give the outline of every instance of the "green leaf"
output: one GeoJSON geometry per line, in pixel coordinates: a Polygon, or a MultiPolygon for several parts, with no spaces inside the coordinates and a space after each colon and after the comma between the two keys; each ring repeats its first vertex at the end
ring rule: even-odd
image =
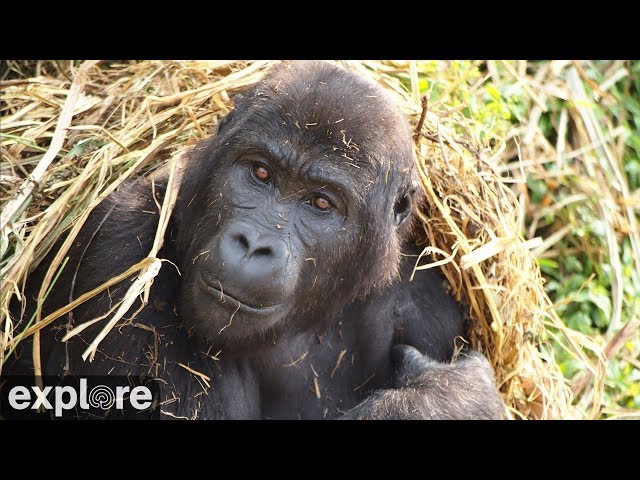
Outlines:
{"type": "Polygon", "coordinates": [[[494,86],[489,84],[485,86],[485,90],[490,96],[494,101],[500,100],[501,96],[499,92],[494,86]]]}

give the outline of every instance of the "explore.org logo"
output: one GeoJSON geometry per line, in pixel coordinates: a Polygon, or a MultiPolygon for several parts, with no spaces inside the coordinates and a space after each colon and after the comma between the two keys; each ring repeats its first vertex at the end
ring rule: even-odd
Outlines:
{"type": "Polygon", "coordinates": [[[159,415],[158,400],[158,383],[149,377],[119,377],[115,376],[85,377],[66,376],[62,377],[42,377],[42,382],[36,382],[34,377],[16,376],[3,378],[0,387],[0,415],[6,419],[39,418],[68,419],[116,418],[120,419],[155,418],[159,415]]]}

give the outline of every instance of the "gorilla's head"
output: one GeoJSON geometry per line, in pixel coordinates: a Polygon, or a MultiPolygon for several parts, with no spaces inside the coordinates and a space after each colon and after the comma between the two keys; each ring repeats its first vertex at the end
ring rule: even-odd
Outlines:
{"type": "Polygon", "coordinates": [[[328,62],[286,62],[278,65],[259,83],[235,98],[235,109],[221,123],[217,135],[194,147],[186,167],[180,195],[174,214],[174,231],[183,278],[180,307],[186,322],[200,338],[227,351],[254,349],[265,343],[273,343],[284,331],[319,326],[332,319],[346,303],[390,281],[397,273],[401,241],[407,227],[416,189],[415,166],[409,125],[385,91],[368,80],[328,62]]]}

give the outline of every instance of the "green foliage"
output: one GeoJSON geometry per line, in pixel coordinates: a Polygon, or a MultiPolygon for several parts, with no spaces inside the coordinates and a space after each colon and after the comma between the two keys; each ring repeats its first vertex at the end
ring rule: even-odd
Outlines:
{"type": "MultiPolygon", "coordinates": [[[[591,194],[583,201],[571,204],[541,219],[537,233],[545,237],[567,224],[572,226],[570,232],[555,245],[558,252],[554,259],[540,259],[540,267],[547,279],[546,289],[557,306],[557,311],[567,326],[606,343],[615,332],[608,332],[612,311],[612,262],[620,262],[623,292],[621,321],[623,325],[633,318],[640,318],[640,279],[636,271],[628,236],[619,235],[620,258],[610,259],[606,236],[606,226],[600,210],[598,194],[591,194]]],[[[623,127],[625,148],[622,159],[628,185],[632,192],[640,188],[640,100],[640,61],[631,64],[631,75],[621,79],[609,90],[617,102],[593,102],[588,105],[600,123],[623,127]]],[[[640,370],[632,364],[639,358],[640,338],[637,334],[608,364],[603,403],[606,408],[640,409],[640,370]]],[[[552,189],[545,178],[530,175],[527,182],[533,211],[544,208],[544,203],[553,205],[578,192],[584,193],[590,190],[580,186],[590,179],[575,175],[566,176],[561,188],[552,189]]],[[[550,105],[550,111],[540,117],[539,126],[552,145],[558,132],[558,120],[561,109],[572,107],[568,102],[557,101],[550,105]]],[[[555,345],[554,351],[564,375],[570,379],[583,370],[582,365],[559,345],[555,345]]],[[[612,62],[585,63],[585,73],[597,83],[605,80],[600,69],[607,69],[612,62]]],[[[593,94],[589,84],[584,82],[588,95],[593,94]]],[[[554,171],[552,166],[547,171],[554,171]]]]}
{"type": "MultiPolygon", "coordinates": [[[[420,93],[428,97],[431,108],[437,113],[443,113],[460,108],[460,113],[470,124],[471,130],[478,139],[485,141],[499,140],[506,135],[513,125],[526,116],[526,107],[521,86],[517,84],[496,84],[483,81],[485,67],[484,63],[476,61],[456,61],[446,62],[422,61],[417,63],[419,80],[420,93]]],[[[461,135],[465,133],[455,121],[449,125],[461,135]]],[[[399,77],[409,89],[411,79],[407,77],[399,77]]]]}

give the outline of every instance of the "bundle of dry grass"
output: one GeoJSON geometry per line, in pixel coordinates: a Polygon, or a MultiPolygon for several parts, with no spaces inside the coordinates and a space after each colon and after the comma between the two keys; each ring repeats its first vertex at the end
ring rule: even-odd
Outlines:
{"type": "MultiPolygon", "coordinates": [[[[2,283],[0,294],[0,366],[26,332],[17,329],[7,310],[11,297],[20,296],[25,278],[66,230],[72,232],[57,256],[39,293],[43,299],[63,262],[67,250],[92,208],[127,179],[160,166],[180,148],[214,132],[218,119],[229,111],[234,93],[261,78],[271,62],[182,61],[148,61],[123,64],[86,62],[77,69],[51,62],[23,62],[12,67],[23,70],[21,77],[2,81],[2,209],[0,248],[2,283]]],[[[574,335],[559,320],[543,287],[540,272],[530,248],[540,246],[541,239],[525,240],[521,235],[524,223],[523,198],[516,193],[524,175],[504,177],[503,147],[490,148],[468,136],[463,139],[440,120],[449,114],[445,107],[434,113],[420,99],[416,66],[413,62],[345,62],[348,67],[362,72],[396,93],[416,126],[416,152],[427,201],[422,209],[425,249],[417,269],[440,267],[452,285],[455,296],[466,303],[473,326],[469,341],[488,356],[495,369],[506,406],[514,418],[555,418],[568,416],[573,396],[548,348],[544,348],[550,326],[564,334],[565,344],[599,379],[602,372],[593,368],[574,335]],[[396,73],[403,72],[410,78],[411,89],[404,88],[396,73]]],[[[29,323],[28,335],[35,332],[55,318],[43,319],[37,314],[29,323]]],[[[128,276],[150,268],[149,262],[127,272],[128,276]]]]}

